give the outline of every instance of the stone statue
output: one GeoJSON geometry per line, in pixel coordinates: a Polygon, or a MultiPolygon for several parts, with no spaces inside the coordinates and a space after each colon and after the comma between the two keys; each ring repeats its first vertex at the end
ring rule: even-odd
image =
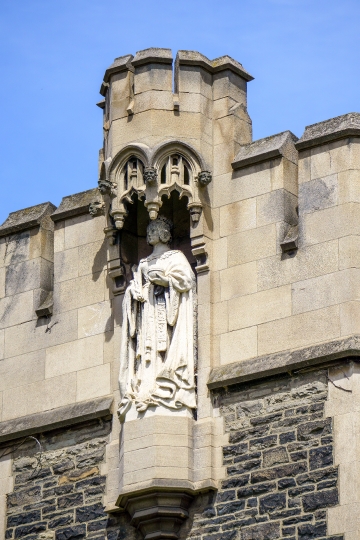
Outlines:
{"type": "Polygon", "coordinates": [[[117,414],[122,422],[131,409],[128,418],[136,418],[147,410],[154,411],[158,408],[165,408],[162,412],[177,411],[189,414],[196,406],[194,374],[195,368],[195,348],[196,298],[195,277],[185,255],[180,251],[170,249],[172,223],[161,216],[149,224],[147,230],[147,243],[153,246],[153,252],[149,257],[141,259],[138,267],[133,266],[133,278],[125,292],[123,303],[123,321],[119,379],[121,400],[117,414]]]}

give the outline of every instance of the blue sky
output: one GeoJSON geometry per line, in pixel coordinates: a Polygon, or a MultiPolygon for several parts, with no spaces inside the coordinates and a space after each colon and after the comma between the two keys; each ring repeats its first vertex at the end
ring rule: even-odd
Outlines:
{"type": "Polygon", "coordinates": [[[255,139],[289,129],[300,137],[306,125],[349,112],[360,111],[360,31],[360,0],[183,0],[179,2],[160,0],[0,0],[1,65],[1,162],[2,196],[0,207],[0,223],[6,218],[9,212],[49,200],[58,205],[63,196],[96,187],[98,150],[102,144],[102,112],[94,105],[101,98],[98,93],[104,71],[115,57],[153,46],[172,48],[174,57],[178,49],[198,50],[210,58],[228,54],[238,60],[256,78],[248,86],[248,103],[255,139]]]}

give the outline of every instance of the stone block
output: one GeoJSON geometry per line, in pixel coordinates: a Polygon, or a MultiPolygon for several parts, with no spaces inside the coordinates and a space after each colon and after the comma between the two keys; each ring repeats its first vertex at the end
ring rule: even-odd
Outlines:
{"type": "Polygon", "coordinates": [[[212,248],[212,255],[211,259],[213,271],[218,271],[227,268],[228,263],[227,256],[227,238],[222,238],[213,241],[212,248]]]}
{"type": "Polygon", "coordinates": [[[79,246],[79,276],[91,274],[95,274],[102,271],[106,266],[107,247],[105,237],[100,241],[91,243],[84,245],[79,246]]]}
{"type": "Polygon", "coordinates": [[[197,66],[180,65],[178,73],[178,88],[179,94],[183,93],[196,94],[201,94],[209,100],[213,100],[212,85],[212,75],[207,71],[197,66]]]}
{"type": "Polygon", "coordinates": [[[271,191],[271,171],[267,164],[260,163],[255,165],[226,174],[221,173],[218,178],[214,178],[213,192],[214,206],[222,206],[236,202],[244,199],[248,199],[271,191]]]}
{"type": "Polygon", "coordinates": [[[220,276],[221,300],[227,300],[239,296],[248,295],[257,292],[257,264],[255,260],[253,262],[231,267],[221,271],[220,276]]]}
{"type": "Polygon", "coordinates": [[[344,237],[339,240],[339,269],[352,268],[360,268],[360,236],[354,235],[350,235],[344,237]]]}
{"type": "Polygon", "coordinates": [[[360,283],[360,275],[357,269],[349,269],[297,282],[292,285],[292,295],[293,313],[296,314],[319,309],[344,302],[348,302],[353,299],[360,297],[360,291],[358,283],[360,283]]]}
{"type": "Polygon", "coordinates": [[[172,68],[171,64],[165,64],[151,63],[137,67],[134,78],[134,91],[135,95],[151,90],[167,91],[172,92],[172,68]]]}
{"type": "Polygon", "coordinates": [[[237,105],[237,102],[232,98],[226,96],[226,97],[221,98],[213,101],[213,118],[214,120],[228,116],[230,113],[229,109],[230,110],[233,106],[237,105]]]}
{"type": "MultiPolygon", "coordinates": [[[[227,142],[225,143],[218,144],[213,147],[214,165],[213,171],[214,177],[225,174],[231,172],[231,162],[234,156],[235,150],[235,146],[227,142]]],[[[227,204],[228,200],[226,202],[222,204],[227,204]]]]}
{"type": "Polygon", "coordinates": [[[105,364],[85,369],[77,372],[76,393],[76,402],[83,401],[87,399],[109,395],[111,391],[110,378],[110,364],[105,364]]]}
{"type": "Polygon", "coordinates": [[[282,159],[276,159],[272,161],[272,165],[270,170],[271,176],[271,189],[274,191],[280,189],[284,189],[289,192],[296,196],[298,195],[298,165],[292,161],[289,160],[283,157],[282,159]]]}
{"type": "Polygon", "coordinates": [[[246,82],[243,78],[229,70],[225,70],[220,72],[213,75],[213,99],[216,100],[226,97],[232,98],[236,102],[246,105],[246,92],[247,86],[246,82]]]}
{"type": "Polygon", "coordinates": [[[3,360],[5,352],[5,332],[3,328],[1,331],[0,329],[0,360],[3,360]]]}
{"type": "Polygon", "coordinates": [[[21,386],[21,392],[16,392],[12,389],[8,389],[3,392],[3,399],[4,403],[3,410],[3,420],[7,420],[63,406],[75,402],[76,392],[76,374],[72,373],[36,382],[21,386]]]}
{"type": "Polygon", "coordinates": [[[350,202],[360,202],[360,185],[358,180],[359,178],[359,170],[347,170],[337,174],[338,194],[338,200],[339,204],[342,204],[350,202]]]}
{"type": "Polygon", "coordinates": [[[75,247],[64,251],[60,251],[55,253],[54,262],[54,279],[55,283],[56,283],[79,277],[78,276],[79,270],[79,248],[75,247]]]}
{"type": "Polygon", "coordinates": [[[319,178],[303,183],[299,187],[299,210],[301,214],[310,213],[337,205],[339,200],[338,177],[335,173],[331,175],[323,178],[319,178]]]}
{"type": "Polygon", "coordinates": [[[0,479],[5,478],[11,477],[12,475],[12,459],[10,455],[5,455],[0,458],[0,479]]]}
{"type": "Polygon", "coordinates": [[[124,453],[124,467],[125,475],[137,471],[144,470],[144,473],[147,469],[154,468],[171,468],[190,469],[192,466],[192,449],[186,446],[184,447],[175,447],[166,445],[154,446],[149,446],[146,448],[124,453]]]}
{"type": "Polygon", "coordinates": [[[4,297],[5,295],[5,283],[6,269],[7,268],[4,267],[0,268],[0,299],[4,297]]]}
{"type": "Polygon", "coordinates": [[[358,215],[360,207],[360,203],[349,203],[318,211],[304,216],[303,227],[304,227],[303,236],[303,240],[307,245],[312,244],[319,243],[333,239],[355,234],[356,235],[360,233],[360,225],[358,222],[358,215]]]}
{"type": "Polygon", "coordinates": [[[22,324],[35,318],[35,313],[33,301],[33,291],[31,290],[9,297],[5,297],[0,300],[0,329],[22,324]]]}
{"type": "Polygon", "coordinates": [[[220,335],[220,364],[224,365],[235,362],[239,362],[243,360],[257,356],[258,351],[257,342],[257,327],[250,327],[248,328],[234,331],[220,335]]]}
{"type": "Polygon", "coordinates": [[[112,313],[111,306],[109,301],[104,301],[78,309],[78,339],[111,331],[113,327],[112,313]]]}
{"type": "Polygon", "coordinates": [[[43,380],[45,377],[45,351],[39,351],[30,353],[4,360],[0,364],[0,390],[3,390],[20,387],[26,384],[30,384],[34,382],[43,380]]]}
{"type": "Polygon", "coordinates": [[[263,259],[276,254],[276,230],[275,225],[271,224],[265,226],[235,234],[229,237],[228,238],[228,260],[229,266],[233,266],[242,264],[260,259],[263,259]]]}
{"type": "Polygon", "coordinates": [[[177,467],[167,467],[152,467],[135,471],[128,473],[124,473],[122,478],[123,480],[123,485],[127,487],[131,487],[133,485],[147,480],[151,480],[159,478],[167,480],[176,480],[174,481],[188,480],[192,481],[192,469],[177,467]]]}
{"type": "Polygon", "coordinates": [[[339,263],[339,257],[338,240],[332,241],[305,247],[299,250],[295,257],[284,255],[281,259],[277,256],[259,260],[257,264],[258,272],[258,290],[262,290],[280,286],[286,284],[304,280],[330,273],[337,272],[339,263]]]}
{"type": "Polygon", "coordinates": [[[210,333],[211,323],[211,309],[210,304],[199,304],[198,307],[198,336],[200,337],[211,334],[210,333]]]}
{"type": "Polygon", "coordinates": [[[147,110],[163,110],[174,111],[174,102],[173,93],[170,91],[166,91],[162,90],[151,90],[140,93],[135,95],[134,100],[134,114],[143,112],[147,110]]]}
{"type": "Polygon", "coordinates": [[[34,288],[41,287],[48,290],[51,290],[53,279],[53,263],[41,258],[31,260],[9,265],[6,270],[5,285],[5,292],[6,296],[10,296],[34,289],[34,288]]]}
{"type": "Polygon", "coordinates": [[[82,245],[88,244],[97,241],[104,241],[104,234],[103,230],[105,225],[104,217],[100,216],[96,218],[92,218],[89,214],[86,214],[67,219],[65,222],[65,250],[70,249],[82,245]]]}
{"type": "Polygon", "coordinates": [[[351,301],[340,305],[340,313],[341,335],[345,336],[353,334],[356,334],[360,332],[360,301],[351,301]]]}
{"type": "Polygon", "coordinates": [[[280,222],[285,222],[288,224],[293,225],[297,224],[298,219],[296,211],[297,203],[297,197],[291,193],[283,189],[279,189],[258,197],[256,198],[257,212],[257,226],[260,227],[268,224],[280,222]]]}
{"type": "Polygon", "coordinates": [[[0,266],[7,266],[11,264],[17,264],[21,262],[25,261],[29,259],[30,244],[30,231],[25,231],[20,233],[10,235],[9,237],[0,238],[0,266]]]}
{"type": "Polygon", "coordinates": [[[291,316],[292,307],[291,302],[291,285],[286,285],[281,287],[255,293],[245,296],[237,297],[229,300],[229,329],[230,331],[248,327],[291,316]]]}
{"type": "Polygon", "coordinates": [[[54,224],[54,252],[56,253],[64,250],[65,248],[65,221],[61,221],[54,224]]]}
{"type": "Polygon", "coordinates": [[[63,374],[77,371],[103,364],[103,335],[97,335],[58,345],[46,349],[45,378],[52,378],[63,374]]]}
{"type": "Polygon", "coordinates": [[[195,113],[199,112],[204,115],[208,118],[212,119],[212,110],[213,104],[212,100],[199,93],[193,93],[181,92],[179,95],[180,111],[187,112],[195,113]]]}
{"type": "Polygon", "coordinates": [[[77,308],[104,301],[105,297],[105,276],[103,272],[97,274],[84,276],[54,284],[54,312],[59,313],[71,310],[77,308]]]}
{"type": "Polygon", "coordinates": [[[357,535],[357,530],[360,530],[359,521],[357,510],[357,503],[351,503],[353,504],[341,505],[328,509],[328,533],[333,535],[346,533],[345,540],[354,540],[359,537],[357,535]]]}
{"type": "Polygon", "coordinates": [[[239,232],[240,232],[257,227],[257,221],[256,217],[257,211],[257,199],[255,198],[247,199],[223,206],[220,209],[220,237],[226,237],[239,232]]]}
{"type": "Polygon", "coordinates": [[[128,421],[122,425],[122,431],[126,430],[126,440],[128,441],[135,438],[142,437],[147,437],[155,433],[161,434],[166,438],[167,435],[183,433],[188,436],[192,436],[193,425],[194,421],[190,418],[182,416],[177,416],[173,414],[171,415],[172,421],[169,421],[169,416],[157,415],[143,419],[140,423],[138,420],[128,421]]]}
{"type": "Polygon", "coordinates": [[[228,301],[212,304],[212,334],[215,335],[219,334],[223,334],[229,331],[229,314],[230,316],[230,324],[231,322],[231,316],[228,310],[228,301]]]}
{"type": "Polygon", "coordinates": [[[77,339],[77,310],[69,312],[64,315],[58,315],[45,322],[42,321],[38,322],[34,321],[26,322],[18,326],[7,327],[5,330],[5,358],[7,358],[20,355],[77,339]]]}
{"type": "Polygon", "coordinates": [[[283,350],[294,349],[311,345],[331,339],[340,336],[340,323],[339,306],[332,306],[323,309],[305,313],[282,319],[262,324],[258,328],[258,353],[259,355],[277,352],[283,350]]]}

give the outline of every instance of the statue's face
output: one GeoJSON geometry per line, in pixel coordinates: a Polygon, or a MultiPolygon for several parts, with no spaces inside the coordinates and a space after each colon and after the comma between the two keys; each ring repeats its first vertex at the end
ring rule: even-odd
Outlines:
{"type": "Polygon", "coordinates": [[[160,242],[161,242],[160,237],[159,225],[155,223],[150,223],[147,229],[147,243],[150,245],[154,246],[160,242]]]}

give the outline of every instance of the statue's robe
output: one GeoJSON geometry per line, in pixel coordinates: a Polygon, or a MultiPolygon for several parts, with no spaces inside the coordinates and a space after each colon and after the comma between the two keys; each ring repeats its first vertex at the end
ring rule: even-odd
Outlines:
{"type": "Polygon", "coordinates": [[[170,250],[157,257],[152,255],[140,261],[138,268],[134,268],[134,278],[130,283],[125,293],[123,304],[123,319],[119,382],[122,404],[119,409],[120,417],[134,403],[139,411],[144,411],[150,406],[162,405],[170,409],[178,410],[184,408],[192,409],[196,407],[195,384],[194,378],[196,349],[195,344],[196,323],[195,286],[195,278],[190,265],[183,253],[179,251],[170,250]],[[160,286],[150,282],[149,273],[160,277],[166,286],[160,286]]]}

